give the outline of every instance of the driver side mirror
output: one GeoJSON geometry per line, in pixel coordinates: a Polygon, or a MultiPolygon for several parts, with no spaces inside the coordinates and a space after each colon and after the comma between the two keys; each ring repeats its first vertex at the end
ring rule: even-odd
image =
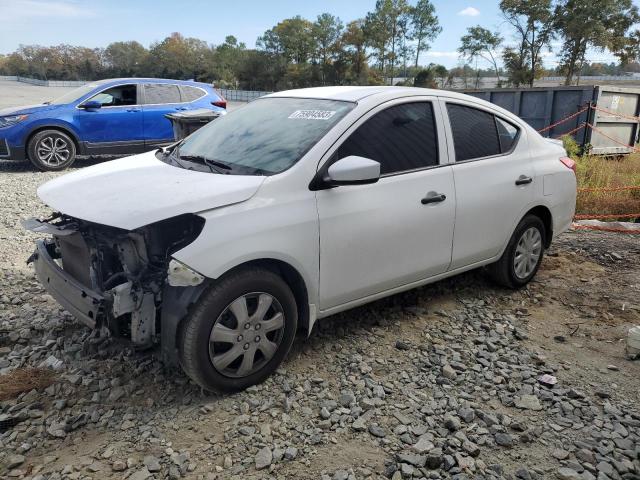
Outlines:
{"type": "Polygon", "coordinates": [[[98,101],[94,100],[89,100],[79,106],[79,107],[84,109],[87,110],[99,109],[102,107],[102,103],[98,101]]]}
{"type": "Polygon", "coordinates": [[[376,161],[363,157],[353,155],[341,159],[332,164],[322,178],[316,178],[311,187],[313,190],[317,190],[331,188],[338,186],[359,185],[375,183],[380,179],[380,163],[376,161]]]}

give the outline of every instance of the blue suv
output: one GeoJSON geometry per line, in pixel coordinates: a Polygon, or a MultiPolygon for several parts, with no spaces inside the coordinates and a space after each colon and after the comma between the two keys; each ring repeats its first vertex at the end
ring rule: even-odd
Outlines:
{"type": "Polygon", "coordinates": [[[208,84],[188,81],[142,78],[121,78],[93,82],[71,91],[57,99],[40,105],[0,109],[0,158],[23,160],[27,157],[38,169],[52,171],[64,170],[73,163],[77,155],[112,155],[138,153],[171,143],[174,139],[171,121],[165,118],[165,114],[204,108],[225,112],[227,102],[208,84]]]}

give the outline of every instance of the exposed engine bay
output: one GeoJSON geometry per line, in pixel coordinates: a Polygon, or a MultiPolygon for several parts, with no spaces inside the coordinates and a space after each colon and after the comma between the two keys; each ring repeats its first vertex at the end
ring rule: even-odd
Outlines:
{"type": "Polygon", "coordinates": [[[171,255],[193,241],[202,231],[205,219],[193,214],[181,215],[130,231],[94,223],[57,213],[44,220],[30,219],[23,222],[26,228],[35,232],[51,234],[51,238],[38,241],[36,251],[27,262],[34,262],[37,275],[45,287],[65,308],[82,322],[95,329],[108,328],[113,335],[129,339],[138,347],[148,347],[160,342],[161,314],[168,288],[201,285],[206,278],[172,259],[171,255]]]}

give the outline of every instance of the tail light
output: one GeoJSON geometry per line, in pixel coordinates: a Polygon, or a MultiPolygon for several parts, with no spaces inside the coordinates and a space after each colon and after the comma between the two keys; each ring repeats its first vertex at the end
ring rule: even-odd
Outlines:
{"type": "Polygon", "coordinates": [[[216,90],[216,94],[218,95],[219,99],[219,100],[210,102],[212,105],[225,109],[227,108],[227,102],[225,98],[220,94],[218,90],[216,90]]]}
{"type": "Polygon", "coordinates": [[[562,163],[568,168],[572,170],[575,175],[576,171],[576,162],[572,159],[568,157],[562,157],[558,160],[562,163]]]}

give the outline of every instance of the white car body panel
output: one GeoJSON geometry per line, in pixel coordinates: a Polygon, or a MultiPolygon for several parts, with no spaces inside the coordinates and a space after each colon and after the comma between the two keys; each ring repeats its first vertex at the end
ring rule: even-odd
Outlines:
{"type": "MultiPolygon", "coordinates": [[[[452,161],[456,195],[456,220],[451,267],[455,269],[491,259],[501,252],[505,239],[509,238],[517,222],[522,218],[524,208],[530,204],[534,197],[533,184],[516,186],[515,181],[521,176],[533,177],[533,169],[531,165],[526,124],[520,120],[516,120],[509,115],[509,120],[520,128],[520,136],[514,149],[510,153],[460,162],[456,163],[452,161]]],[[[445,123],[449,152],[455,152],[454,145],[445,103],[468,105],[495,114],[497,110],[484,104],[442,98],[442,111],[446,118],[445,123]]],[[[455,153],[451,153],[452,159],[455,160],[455,153]]]]}
{"type": "Polygon", "coordinates": [[[194,213],[244,201],[254,195],[266,177],[258,176],[227,176],[176,168],[156,159],[154,151],[143,154],[94,165],[49,181],[38,188],[38,196],[50,207],[67,215],[93,222],[129,230],[182,214],[194,213]]]}
{"type": "Polygon", "coordinates": [[[93,222],[131,229],[184,213],[197,213],[207,221],[197,239],[172,256],[202,275],[214,279],[248,261],[269,259],[287,263],[301,275],[307,290],[312,325],[316,314],[321,317],[498,260],[518,222],[530,208],[545,206],[552,214],[554,236],[568,228],[575,209],[575,174],[558,160],[565,155],[563,148],[546,141],[522,120],[497,106],[472,97],[453,92],[397,87],[323,87],[274,93],[268,97],[299,97],[350,101],[357,104],[291,168],[271,177],[222,175],[189,171],[162,163],[151,153],[96,165],[53,180],[37,190],[41,198],[55,210],[93,222]],[[349,133],[375,112],[404,101],[433,101],[438,130],[440,166],[380,178],[378,183],[313,191],[308,187],[315,175],[349,133]],[[512,154],[456,164],[452,137],[443,103],[447,101],[460,102],[490,111],[521,127],[520,141],[512,154]],[[420,200],[431,191],[446,194],[446,202],[422,206],[420,200]],[[514,183],[520,174],[533,176],[533,183],[518,188],[514,183]]]}

